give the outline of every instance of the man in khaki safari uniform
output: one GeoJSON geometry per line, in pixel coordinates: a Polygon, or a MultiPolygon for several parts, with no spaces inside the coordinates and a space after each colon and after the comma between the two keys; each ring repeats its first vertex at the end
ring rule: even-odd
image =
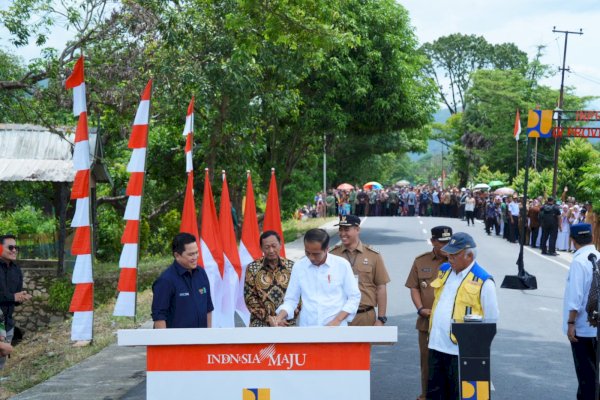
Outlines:
{"type": "Polygon", "coordinates": [[[446,256],[441,250],[448,242],[452,235],[452,229],[447,226],[437,226],[431,229],[431,242],[434,249],[416,257],[413,264],[406,282],[405,286],[410,289],[411,298],[417,310],[418,317],[416,323],[416,328],[419,332],[419,346],[420,354],[422,393],[417,400],[425,400],[427,391],[428,369],[428,340],[429,318],[434,300],[434,290],[430,285],[433,280],[437,278],[439,266],[448,261],[446,256]]]}
{"type": "Polygon", "coordinates": [[[361,297],[359,308],[350,326],[383,326],[387,321],[386,313],[387,303],[387,293],[386,286],[390,281],[383,259],[380,253],[372,247],[361,242],[359,237],[361,220],[358,216],[352,215],[340,216],[339,227],[339,235],[341,242],[332,249],[330,253],[344,258],[349,261],[353,271],[358,280],[361,297]]]}

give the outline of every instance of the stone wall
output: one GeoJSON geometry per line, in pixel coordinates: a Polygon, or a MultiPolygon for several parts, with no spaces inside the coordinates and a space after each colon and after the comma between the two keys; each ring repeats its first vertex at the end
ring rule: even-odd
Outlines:
{"type": "Polygon", "coordinates": [[[15,308],[14,317],[16,326],[26,333],[35,331],[45,328],[53,323],[60,322],[65,319],[66,314],[50,310],[47,303],[49,297],[48,290],[52,284],[56,279],[57,274],[56,261],[24,260],[19,260],[18,263],[22,270],[24,276],[23,289],[33,296],[31,300],[15,308]]]}

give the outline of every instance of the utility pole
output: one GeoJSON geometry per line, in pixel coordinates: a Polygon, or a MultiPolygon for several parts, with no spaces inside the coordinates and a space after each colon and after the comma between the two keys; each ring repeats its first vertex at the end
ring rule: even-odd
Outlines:
{"type": "MultiPolygon", "coordinates": [[[[581,27],[579,31],[566,31],[558,30],[553,26],[553,33],[561,33],[565,35],[564,50],[562,68],[558,68],[562,72],[561,77],[561,81],[559,101],[557,112],[558,116],[557,121],[558,132],[561,132],[560,128],[561,128],[563,104],[565,71],[571,69],[565,68],[567,49],[568,35],[573,34],[582,35],[583,33],[581,27]]],[[[552,186],[552,196],[556,198],[557,190],[557,179],[558,163],[559,149],[562,139],[562,135],[555,136],[554,159],[553,181],[552,186]]]]}

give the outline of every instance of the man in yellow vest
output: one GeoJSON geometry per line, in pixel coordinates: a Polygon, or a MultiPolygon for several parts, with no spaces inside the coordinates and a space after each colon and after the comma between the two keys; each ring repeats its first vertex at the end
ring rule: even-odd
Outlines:
{"type": "Polygon", "coordinates": [[[459,393],[458,345],[455,338],[451,331],[452,322],[464,322],[465,315],[479,315],[487,322],[496,322],[499,314],[496,295],[495,284],[491,275],[475,262],[476,254],[476,245],[472,237],[468,233],[458,232],[453,235],[449,243],[441,249],[448,255],[448,262],[441,265],[438,274],[438,278],[431,283],[435,293],[435,298],[430,318],[429,341],[429,371],[427,395],[427,400],[459,400],[459,393]]]}

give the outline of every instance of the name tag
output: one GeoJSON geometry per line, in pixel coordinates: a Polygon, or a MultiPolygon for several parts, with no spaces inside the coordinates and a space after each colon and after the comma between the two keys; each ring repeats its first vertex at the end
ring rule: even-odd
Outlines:
{"type": "Polygon", "coordinates": [[[185,292],[183,293],[179,293],[179,296],[182,297],[189,296],[189,292],[185,292]]]}

